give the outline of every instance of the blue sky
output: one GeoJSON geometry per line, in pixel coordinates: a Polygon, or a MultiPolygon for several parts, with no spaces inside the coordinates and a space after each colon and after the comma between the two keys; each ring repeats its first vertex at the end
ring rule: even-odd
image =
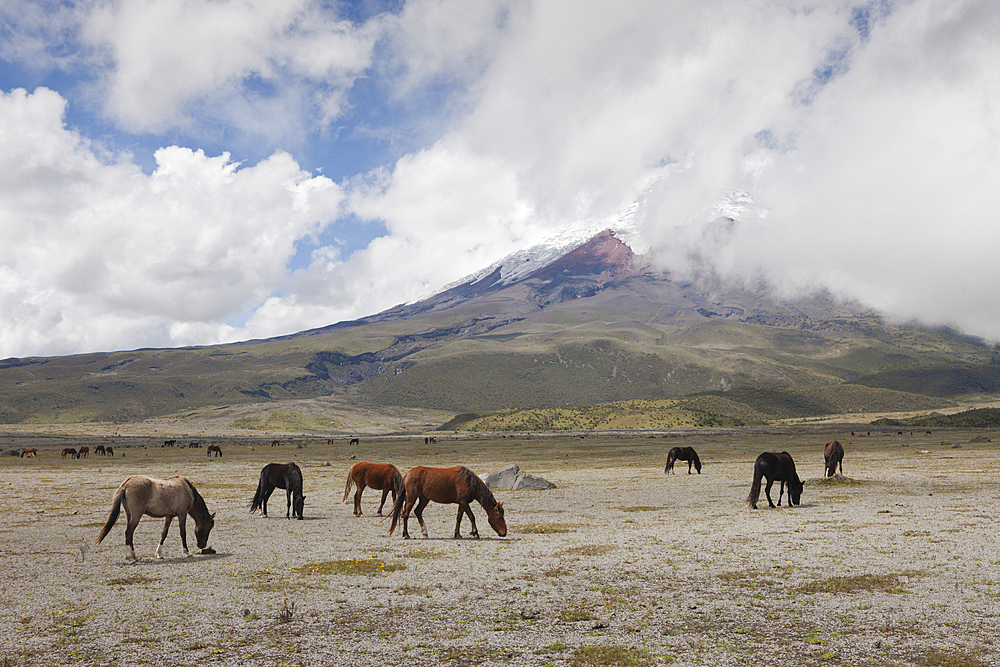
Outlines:
{"type": "Polygon", "coordinates": [[[982,0],[596,2],[584,0],[437,0],[342,2],[235,0],[0,1],[0,357],[214,343],[284,334],[368,314],[412,300],[564,229],[600,229],[637,201],[636,246],[679,275],[708,271],[736,283],[764,277],[783,294],[826,288],[903,320],[952,325],[992,340],[1000,339],[994,191],[1000,176],[1000,4],[982,0]],[[715,234],[713,205],[735,189],[757,198],[728,237],[715,234]]]}

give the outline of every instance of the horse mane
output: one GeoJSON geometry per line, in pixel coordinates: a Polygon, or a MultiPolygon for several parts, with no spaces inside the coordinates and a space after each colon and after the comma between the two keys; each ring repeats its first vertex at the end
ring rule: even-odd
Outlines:
{"type": "Polygon", "coordinates": [[[484,508],[491,509],[497,506],[497,501],[489,488],[481,478],[469,469],[463,466],[461,469],[461,473],[471,488],[476,499],[484,508]]]}
{"type": "Polygon", "coordinates": [[[192,508],[195,509],[204,516],[210,515],[206,503],[191,481],[186,478],[183,478],[193,494],[194,499],[192,508]]]}

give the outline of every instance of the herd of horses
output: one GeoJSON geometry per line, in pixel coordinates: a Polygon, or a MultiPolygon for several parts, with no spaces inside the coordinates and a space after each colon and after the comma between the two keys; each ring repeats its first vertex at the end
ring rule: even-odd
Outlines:
{"type": "MultiPolygon", "coordinates": [[[[460,539],[462,518],[467,516],[471,524],[471,536],[478,538],[479,534],[471,503],[477,501],[486,512],[490,526],[502,538],[507,534],[503,502],[498,502],[485,482],[464,465],[445,468],[416,466],[403,475],[395,465],[384,463],[358,462],[348,472],[342,503],[346,503],[354,487],[354,515],[362,517],[361,500],[365,488],[383,491],[377,514],[382,515],[388,495],[392,494],[393,502],[389,532],[391,537],[402,517],[402,537],[409,540],[408,521],[411,511],[417,519],[424,537],[429,536],[422,512],[430,502],[458,505],[454,537],[460,539]]],[[[190,481],[178,474],[162,480],[136,474],[126,479],[115,492],[107,521],[93,544],[99,544],[114,526],[123,507],[126,514],[125,544],[127,549],[126,560],[136,562],[132,535],[143,515],[165,519],[155,555],[159,559],[172,521],[177,517],[184,554],[189,557],[185,520],[189,514],[195,522],[196,543],[203,553],[215,553],[208,545],[208,539],[215,522],[202,497],[190,481]]],[[[796,471],[794,460],[788,452],[763,452],[756,458],[753,469],[753,481],[746,502],[756,510],[762,485],[770,507],[780,506],[787,485],[789,506],[800,504],[803,484],[796,471]],[[775,481],[780,484],[777,506],[773,501],[770,491],[775,481]]],[[[261,471],[256,491],[249,505],[250,513],[258,511],[267,517],[267,502],[276,488],[286,492],[286,518],[303,519],[305,497],[301,470],[295,462],[266,464],[261,471]]],[[[690,475],[693,468],[701,475],[702,463],[692,447],[675,447],[669,450],[664,473],[672,473],[676,461],[688,461],[690,475]]],[[[843,470],[844,448],[837,440],[824,447],[825,475],[830,478],[843,470]]],[[[79,453],[68,447],[62,454],[72,452],[79,457],[79,453]]]]}
{"type": "MultiPolygon", "coordinates": [[[[89,446],[80,446],[79,449],[68,447],[63,449],[61,453],[61,458],[71,457],[75,459],[88,458],[90,451],[89,446]]],[[[114,450],[112,446],[97,445],[94,450],[95,455],[108,456],[114,456],[114,450]]],[[[37,452],[36,448],[25,448],[21,454],[22,457],[29,456],[36,456],[37,452]]]]}
{"type": "MultiPolygon", "coordinates": [[[[763,481],[767,480],[764,491],[770,507],[775,508],[770,492],[774,483],[779,482],[779,495],[777,505],[779,507],[787,484],[789,506],[800,504],[801,495],[804,485],[796,472],[794,460],[788,452],[764,452],[757,457],[754,464],[752,484],[746,502],[753,510],[757,507],[763,481]]],[[[692,447],[675,447],[669,450],[664,473],[672,473],[676,461],[687,461],[689,466],[688,475],[693,467],[701,474],[702,463],[692,447]]],[[[843,470],[844,449],[839,441],[834,440],[824,446],[825,477],[832,477],[843,470]]]]}

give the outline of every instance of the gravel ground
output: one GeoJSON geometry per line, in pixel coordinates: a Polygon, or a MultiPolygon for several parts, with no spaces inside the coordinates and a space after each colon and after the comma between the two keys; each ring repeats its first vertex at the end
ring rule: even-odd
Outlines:
{"type": "Polygon", "coordinates": [[[1000,665],[995,649],[1000,627],[1000,556],[995,526],[1000,512],[1000,465],[996,446],[970,431],[862,437],[791,428],[786,431],[509,439],[371,440],[353,448],[285,438],[279,448],[243,445],[217,437],[225,457],[208,460],[203,449],[163,449],[144,439],[117,438],[115,459],[63,460],[58,453],[69,441],[21,438],[19,443],[41,446],[40,459],[0,458],[0,485],[5,499],[0,600],[0,665],[41,664],[136,665],[655,665],[1000,665]],[[431,504],[425,512],[431,539],[403,540],[375,515],[379,493],[367,490],[360,519],[341,500],[351,456],[400,466],[463,464],[482,474],[512,462],[559,485],[550,491],[495,491],[507,510],[508,537],[494,535],[479,504],[473,505],[482,539],[451,540],[457,507],[431,504]],[[183,558],[176,523],[166,541],[163,560],[152,559],[162,523],[147,516],[135,534],[139,564],[124,564],[123,517],[102,545],[92,546],[119,482],[131,474],[188,476],[218,516],[210,542],[217,554],[183,558]],[[806,484],[800,507],[751,510],[744,505],[757,453],[790,451],[806,484]],[[268,519],[246,511],[263,464],[298,461],[305,477],[306,521],[286,521],[281,491],[270,500],[268,519]],[[705,463],[702,475],[662,473],[667,450],[675,445],[695,446],[705,463]],[[822,483],[822,444],[835,437],[845,444],[847,482],[822,483]]]}

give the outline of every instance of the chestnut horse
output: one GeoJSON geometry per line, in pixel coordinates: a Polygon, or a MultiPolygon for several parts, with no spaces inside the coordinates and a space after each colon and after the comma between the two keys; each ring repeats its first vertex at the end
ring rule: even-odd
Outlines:
{"type": "Polygon", "coordinates": [[[674,463],[678,460],[687,461],[689,465],[689,474],[691,474],[692,463],[700,475],[702,464],[697,454],[693,448],[689,447],[674,447],[669,450],[666,464],[664,472],[673,472],[674,463]]]}
{"type": "Polygon", "coordinates": [[[405,476],[402,489],[395,501],[389,535],[393,535],[399,516],[403,517],[403,538],[410,539],[407,527],[409,513],[412,508],[419,522],[423,536],[427,539],[428,533],[421,514],[430,500],[438,503],[459,505],[454,538],[461,539],[460,526],[464,513],[468,516],[472,524],[471,536],[479,538],[476,522],[470,506],[471,500],[477,500],[487,512],[490,525],[500,537],[506,537],[507,531],[502,502],[497,502],[489,488],[474,472],[462,466],[447,468],[436,468],[419,466],[412,469],[405,476]]]}
{"type": "Polygon", "coordinates": [[[303,483],[301,469],[293,462],[285,464],[270,463],[262,469],[258,486],[250,505],[250,513],[260,509],[263,516],[267,517],[267,501],[276,487],[286,490],[286,518],[294,517],[302,521],[304,504],[303,483]]]}
{"type": "Polygon", "coordinates": [[[218,457],[222,457],[222,451],[220,446],[215,445],[211,445],[207,447],[206,453],[209,458],[214,454],[218,457]]]}
{"type": "Polygon", "coordinates": [[[789,452],[774,453],[770,452],[764,452],[757,457],[754,467],[754,475],[751,490],[746,501],[752,509],[757,509],[757,502],[760,495],[762,476],[768,479],[765,491],[770,507],[775,507],[770,495],[772,484],[776,481],[780,482],[778,506],[781,506],[781,499],[787,481],[789,506],[800,504],[800,499],[803,487],[802,483],[796,472],[794,462],[789,452]]]}
{"type": "Polygon", "coordinates": [[[824,451],[824,456],[826,472],[825,477],[833,477],[836,473],[839,464],[841,474],[843,474],[842,465],[842,461],[844,457],[844,449],[840,442],[835,440],[826,444],[824,451]]]}
{"type": "Polygon", "coordinates": [[[144,476],[133,476],[126,479],[114,494],[112,506],[107,522],[93,544],[99,544],[107,535],[119,517],[121,506],[125,508],[127,523],[125,533],[126,561],[138,562],[133,545],[133,534],[142,516],[165,517],[160,541],[155,553],[156,558],[162,558],[161,550],[173,518],[178,517],[181,540],[185,556],[190,556],[186,539],[186,518],[189,513],[195,522],[195,532],[197,544],[200,549],[206,550],[209,534],[214,525],[214,513],[210,514],[204,500],[190,481],[178,475],[163,479],[157,479],[144,476]]]}
{"type": "Polygon", "coordinates": [[[346,503],[352,486],[356,486],[357,490],[354,496],[354,514],[362,517],[361,502],[363,491],[367,487],[382,491],[381,502],[378,509],[378,515],[382,515],[385,502],[389,493],[392,493],[394,504],[402,491],[403,483],[403,478],[399,470],[394,465],[365,462],[359,462],[350,469],[347,479],[342,503],[346,503]]]}

